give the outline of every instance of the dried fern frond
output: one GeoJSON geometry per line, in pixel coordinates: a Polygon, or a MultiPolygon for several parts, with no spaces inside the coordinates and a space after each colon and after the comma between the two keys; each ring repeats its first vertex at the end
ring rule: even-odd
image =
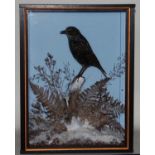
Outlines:
{"type": "Polygon", "coordinates": [[[53,91],[52,94],[49,90],[48,92],[48,89],[44,89],[44,88],[37,85],[30,81],[30,86],[33,92],[36,96],[37,102],[40,102],[42,105],[47,111],[49,117],[53,119],[51,120],[57,121],[55,120],[62,119],[64,114],[66,111],[66,107],[65,102],[61,97],[61,96],[57,91],[53,91]]]}
{"type": "Polygon", "coordinates": [[[105,125],[110,124],[110,122],[115,122],[117,117],[122,113],[124,113],[124,105],[120,105],[122,104],[117,100],[114,100],[112,96],[111,98],[109,91],[108,93],[107,87],[106,85],[109,80],[105,79],[106,80],[102,80],[98,81],[93,85],[79,94],[78,99],[77,105],[78,109],[81,109],[78,112],[78,116],[83,120],[87,119],[90,123],[92,125],[96,127],[96,128],[100,128],[105,125]]]}
{"type": "Polygon", "coordinates": [[[89,103],[89,101],[92,102],[90,101],[97,103],[99,99],[100,96],[99,95],[100,92],[105,92],[107,90],[106,86],[107,82],[111,79],[106,79],[98,81],[89,88],[86,89],[82,92],[81,93],[79,97],[81,103],[89,103]]]}

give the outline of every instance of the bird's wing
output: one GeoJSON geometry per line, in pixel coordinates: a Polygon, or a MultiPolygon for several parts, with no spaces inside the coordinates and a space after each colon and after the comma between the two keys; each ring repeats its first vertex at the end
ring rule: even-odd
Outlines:
{"type": "Polygon", "coordinates": [[[86,57],[87,61],[90,61],[90,63],[95,63],[96,65],[96,62],[98,66],[99,62],[91,47],[89,43],[85,37],[83,35],[80,40],[80,42],[82,50],[84,57],[86,57]]]}
{"type": "Polygon", "coordinates": [[[89,43],[83,35],[79,35],[81,36],[78,36],[71,41],[72,51],[72,53],[75,58],[78,61],[82,64],[86,64],[85,63],[88,65],[97,66],[99,65],[99,62],[97,58],[93,52],[93,51],[89,43]]]}
{"type": "Polygon", "coordinates": [[[89,53],[90,55],[90,52],[93,53],[92,49],[89,43],[84,36],[81,35],[81,36],[77,38],[77,43],[80,45],[78,47],[81,49],[78,49],[84,52],[83,54],[85,54],[89,53]]]}

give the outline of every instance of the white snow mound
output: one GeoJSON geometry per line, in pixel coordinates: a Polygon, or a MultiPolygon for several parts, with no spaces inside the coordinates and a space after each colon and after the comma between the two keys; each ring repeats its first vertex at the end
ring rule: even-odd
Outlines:
{"type": "Polygon", "coordinates": [[[60,134],[55,134],[49,142],[50,145],[52,143],[55,138],[59,139],[59,144],[65,144],[71,140],[80,139],[81,141],[90,140],[93,142],[103,142],[109,144],[112,142],[114,142],[121,143],[123,139],[124,141],[124,136],[121,136],[121,134],[111,132],[109,129],[103,131],[99,131],[94,128],[94,127],[90,125],[88,121],[86,120],[83,122],[78,118],[73,117],[71,123],[72,124],[66,124],[67,130],[68,131],[63,132],[60,134]]]}

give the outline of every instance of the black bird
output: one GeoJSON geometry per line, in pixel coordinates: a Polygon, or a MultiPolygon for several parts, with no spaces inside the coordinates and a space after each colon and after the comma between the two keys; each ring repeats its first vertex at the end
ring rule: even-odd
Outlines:
{"type": "Polygon", "coordinates": [[[78,77],[82,76],[82,75],[85,71],[87,68],[92,66],[97,68],[102,72],[106,79],[107,77],[108,79],[107,74],[103,68],[102,67],[100,63],[94,53],[89,43],[86,39],[76,27],[71,26],[69,27],[68,27],[64,30],[59,33],[63,34],[67,34],[66,35],[68,39],[70,49],[73,56],[81,65],[82,67],[80,71],[77,76],[78,77]]]}

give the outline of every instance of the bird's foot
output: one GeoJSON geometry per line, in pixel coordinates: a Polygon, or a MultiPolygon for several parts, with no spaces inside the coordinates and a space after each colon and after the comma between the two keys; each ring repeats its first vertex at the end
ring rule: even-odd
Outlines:
{"type": "Polygon", "coordinates": [[[79,81],[80,77],[85,78],[80,75],[78,75],[74,77],[71,83],[73,84],[75,81],[79,81]]]}
{"type": "Polygon", "coordinates": [[[107,81],[108,80],[111,80],[113,78],[111,77],[106,76],[107,81]]]}
{"type": "Polygon", "coordinates": [[[75,76],[72,81],[71,84],[73,84],[78,78],[79,77],[75,76]]]}
{"type": "Polygon", "coordinates": [[[105,80],[108,81],[112,79],[112,77],[106,76],[105,75],[105,80]]]}

